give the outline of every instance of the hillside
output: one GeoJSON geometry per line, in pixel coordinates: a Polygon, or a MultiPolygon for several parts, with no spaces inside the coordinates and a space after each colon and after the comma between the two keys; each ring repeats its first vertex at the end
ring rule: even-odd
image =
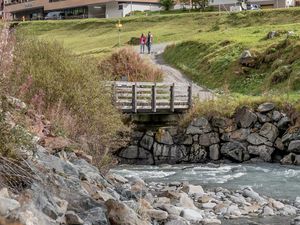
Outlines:
{"type": "MultiPolygon", "coordinates": [[[[300,15],[300,8],[289,9],[257,11],[234,14],[212,12],[208,13],[189,13],[156,15],[145,17],[132,17],[122,19],[123,28],[121,32],[121,39],[122,45],[127,45],[131,38],[137,37],[143,32],[151,31],[154,35],[156,43],[167,42],[175,42],[179,44],[168,49],[164,56],[167,62],[181,69],[195,81],[210,88],[224,89],[224,83],[230,90],[235,92],[256,94],[274,89],[287,91],[287,85],[289,90],[294,93],[299,90],[299,63],[297,58],[298,40],[297,33],[299,29],[300,15]],[[239,65],[239,58],[242,52],[249,48],[259,62],[250,69],[239,65]],[[272,39],[266,39],[267,34],[271,31],[278,31],[281,35],[272,39]],[[289,30],[296,34],[288,43],[283,44],[289,30]],[[280,59],[273,63],[278,57],[280,59]],[[264,60],[265,56],[269,60],[264,60]]],[[[115,26],[118,20],[94,19],[86,20],[23,22],[18,31],[46,40],[56,40],[77,54],[84,55],[92,55],[103,58],[118,47],[118,32],[115,26]]]]}

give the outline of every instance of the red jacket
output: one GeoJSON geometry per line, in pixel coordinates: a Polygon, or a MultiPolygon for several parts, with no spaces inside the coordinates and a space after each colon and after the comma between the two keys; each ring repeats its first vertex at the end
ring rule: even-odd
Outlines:
{"type": "Polygon", "coordinates": [[[146,37],[144,36],[142,37],[141,35],[140,40],[140,44],[146,44],[146,37]]]}

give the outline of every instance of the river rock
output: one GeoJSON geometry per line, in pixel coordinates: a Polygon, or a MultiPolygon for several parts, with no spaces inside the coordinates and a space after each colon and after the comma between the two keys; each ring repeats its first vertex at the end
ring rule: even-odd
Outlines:
{"type": "Polygon", "coordinates": [[[257,116],[251,110],[246,107],[242,107],[236,111],[235,119],[238,126],[242,128],[248,128],[255,124],[255,123],[257,120],[257,116]]]}
{"type": "Polygon", "coordinates": [[[211,126],[209,122],[206,118],[202,117],[193,120],[190,126],[189,125],[186,131],[186,134],[190,134],[194,135],[195,134],[199,134],[208,133],[212,131],[212,130],[211,126]]]}
{"type": "Polygon", "coordinates": [[[166,220],[168,217],[168,213],[164,211],[155,209],[150,209],[146,210],[146,212],[149,217],[158,221],[166,220]]]}
{"type": "Polygon", "coordinates": [[[243,189],[243,194],[245,197],[249,197],[254,200],[261,205],[266,204],[267,204],[267,201],[251,188],[249,187],[247,187],[243,189]]]}
{"type": "Polygon", "coordinates": [[[275,148],[280,150],[283,151],[284,149],[284,145],[281,138],[277,138],[274,144],[274,146],[275,148]]]}
{"type": "Polygon", "coordinates": [[[199,211],[201,210],[195,209],[186,208],[184,209],[183,209],[180,215],[182,217],[187,220],[195,223],[200,222],[203,218],[203,216],[201,212],[199,211]]]}
{"type": "Polygon", "coordinates": [[[240,217],[242,215],[240,210],[237,205],[233,204],[229,206],[226,211],[226,215],[236,217],[240,217]]]}
{"type": "Polygon", "coordinates": [[[209,203],[203,203],[202,206],[204,209],[212,209],[218,204],[211,202],[207,202],[209,203]]]}
{"type": "Polygon", "coordinates": [[[157,132],[156,132],[155,136],[155,140],[159,143],[168,145],[172,145],[174,143],[173,140],[173,139],[169,132],[163,129],[161,129],[157,132]]]}
{"type": "Polygon", "coordinates": [[[257,111],[262,112],[260,113],[265,113],[271,111],[275,108],[275,105],[273,103],[269,103],[268,102],[264,103],[258,106],[257,111]]]}
{"type": "Polygon", "coordinates": [[[299,216],[295,218],[291,221],[291,225],[300,225],[300,216],[299,216]]]}
{"type": "Polygon", "coordinates": [[[167,212],[169,212],[167,213],[171,215],[175,215],[179,216],[181,212],[181,209],[180,208],[170,204],[163,204],[157,207],[159,208],[167,212]]]}
{"type": "Polygon", "coordinates": [[[108,217],[111,224],[116,225],[125,225],[123,224],[130,225],[149,225],[149,223],[141,220],[138,217],[136,213],[125,204],[121,202],[111,199],[107,201],[106,200],[105,204],[107,208],[108,217]]]}
{"type": "Polygon", "coordinates": [[[193,200],[185,193],[180,193],[180,197],[179,202],[180,206],[184,208],[195,209],[197,209],[195,205],[194,204],[193,200]]]}
{"type": "Polygon", "coordinates": [[[65,215],[66,221],[67,224],[70,225],[80,225],[84,224],[84,221],[73,211],[67,211],[65,215]]]}
{"type": "Polygon", "coordinates": [[[219,160],[220,156],[220,149],[219,144],[216,144],[209,146],[209,156],[211,160],[219,160]]]}
{"type": "Polygon", "coordinates": [[[251,134],[247,137],[247,141],[251,144],[254,145],[260,145],[265,144],[272,145],[272,143],[269,143],[267,139],[264,137],[263,137],[257,133],[253,133],[251,134]]]}
{"type": "Polygon", "coordinates": [[[193,163],[200,162],[201,162],[205,160],[207,156],[207,153],[204,147],[203,147],[198,144],[193,144],[191,149],[190,152],[189,158],[189,162],[195,162],[193,163]]]}
{"type": "Polygon", "coordinates": [[[147,135],[144,135],[140,142],[140,146],[144,148],[144,149],[151,150],[153,146],[154,140],[154,138],[153,137],[146,134],[147,135]]]}
{"type": "Polygon", "coordinates": [[[279,201],[276,200],[271,198],[270,200],[269,198],[269,201],[273,208],[277,209],[278,210],[282,209],[282,207],[283,209],[285,205],[279,201]]]}
{"type": "Polygon", "coordinates": [[[10,198],[0,197],[0,216],[5,216],[9,214],[11,212],[19,208],[20,208],[20,204],[19,202],[15,200],[10,198]]]}
{"type": "Polygon", "coordinates": [[[221,221],[217,219],[212,219],[206,218],[202,220],[201,223],[203,225],[220,225],[221,223],[221,221]]]}
{"type": "Polygon", "coordinates": [[[184,137],[184,142],[183,140],[182,144],[187,145],[192,145],[193,143],[193,136],[192,135],[188,135],[184,137]]]}
{"type": "Polygon", "coordinates": [[[205,146],[207,147],[211,145],[219,143],[220,141],[218,133],[205,133],[207,134],[203,134],[199,136],[199,143],[201,146],[205,146]]]}
{"type": "Polygon", "coordinates": [[[165,225],[190,225],[190,223],[182,218],[183,217],[177,217],[179,218],[175,218],[165,223],[165,225]]]}
{"type": "Polygon", "coordinates": [[[205,193],[202,187],[202,186],[199,185],[197,186],[189,184],[185,184],[187,185],[183,185],[182,190],[183,191],[190,195],[196,194],[201,196],[205,193]]]}
{"type": "Polygon", "coordinates": [[[275,215],[274,210],[268,206],[266,206],[263,208],[263,212],[262,215],[265,216],[271,216],[275,215]]]}
{"type": "Polygon", "coordinates": [[[285,205],[283,209],[281,209],[281,215],[286,216],[292,216],[297,215],[297,209],[294,207],[289,205],[285,205]]]}
{"type": "Polygon", "coordinates": [[[289,154],[285,156],[284,157],[280,162],[282,163],[280,164],[289,165],[293,165],[295,160],[296,154],[292,153],[289,154]]]}
{"type": "Polygon", "coordinates": [[[264,145],[259,145],[261,146],[248,146],[248,152],[253,155],[258,155],[262,160],[266,162],[270,162],[272,159],[272,155],[275,149],[272,147],[264,145]]]}
{"type": "Polygon", "coordinates": [[[288,147],[288,151],[291,152],[296,153],[300,153],[300,140],[293,140],[295,141],[291,141],[288,147]]]}
{"type": "Polygon", "coordinates": [[[242,162],[250,159],[249,154],[245,145],[245,144],[238,142],[227,142],[229,143],[225,143],[221,148],[221,153],[235,161],[240,162],[242,162]]]}
{"type": "Polygon", "coordinates": [[[273,143],[275,141],[279,134],[278,128],[274,125],[270,123],[265,123],[260,130],[259,134],[264,137],[268,139],[269,141],[273,143]]]}

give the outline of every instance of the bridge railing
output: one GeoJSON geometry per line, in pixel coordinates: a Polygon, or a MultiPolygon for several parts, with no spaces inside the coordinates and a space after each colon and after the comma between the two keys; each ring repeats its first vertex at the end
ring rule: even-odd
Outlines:
{"type": "Polygon", "coordinates": [[[177,112],[184,111],[190,108],[192,104],[192,86],[187,84],[167,83],[139,82],[112,82],[112,90],[114,103],[116,107],[120,109],[124,112],[131,113],[144,112],[148,113],[171,112],[177,112]]]}

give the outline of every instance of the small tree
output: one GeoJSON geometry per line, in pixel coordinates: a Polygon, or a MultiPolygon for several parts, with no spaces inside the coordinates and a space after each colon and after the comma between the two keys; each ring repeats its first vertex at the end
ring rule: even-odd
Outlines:
{"type": "Polygon", "coordinates": [[[163,6],[166,11],[169,11],[175,4],[175,0],[160,0],[160,4],[163,6]]]}

